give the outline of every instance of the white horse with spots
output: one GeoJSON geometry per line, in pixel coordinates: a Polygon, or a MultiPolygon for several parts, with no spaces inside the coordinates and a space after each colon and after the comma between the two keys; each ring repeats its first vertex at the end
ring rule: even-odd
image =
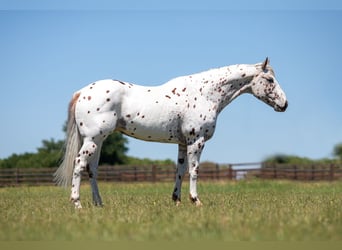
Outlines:
{"type": "Polygon", "coordinates": [[[55,174],[55,179],[58,184],[66,186],[71,183],[71,200],[77,208],[81,208],[80,193],[81,171],[86,169],[89,173],[93,196],[94,205],[102,205],[96,180],[99,157],[102,144],[108,135],[114,131],[119,131],[129,136],[146,141],[173,143],[178,144],[178,158],[176,179],[172,199],[178,204],[181,200],[181,187],[184,174],[188,168],[190,176],[190,200],[197,205],[201,204],[197,192],[196,184],[200,158],[205,142],[213,136],[218,115],[230,102],[243,93],[249,93],[273,107],[275,111],[285,111],[287,107],[287,100],[285,95],[274,76],[274,72],[267,59],[262,63],[250,65],[240,64],[214,69],[200,73],[176,78],[160,86],[152,87],[146,87],[116,80],[104,80],[95,82],[76,92],[70,102],[69,111],[65,158],[55,174]]]}

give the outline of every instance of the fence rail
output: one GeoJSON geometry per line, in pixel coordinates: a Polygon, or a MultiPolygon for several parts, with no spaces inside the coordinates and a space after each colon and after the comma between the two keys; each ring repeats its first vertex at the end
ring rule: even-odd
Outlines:
{"type": "MultiPolygon", "coordinates": [[[[330,181],[342,179],[342,165],[337,165],[311,166],[310,168],[299,166],[292,166],[280,165],[264,166],[260,163],[245,163],[243,164],[238,164],[214,165],[200,168],[199,180],[236,180],[248,178],[277,179],[284,179],[308,181],[318,181],[323,180],[330,181]]],[[[174,181],[175,177],[175,166],[121,166],[100,166],[98,173],[98,180],[108,182],[157,182],[174,181]]],[[[10,168],[8,169],[0,169],[0,187],[8,186],[27,185],[54,185],[53,178],[53,174],[57,168],[10,168]]],[[[83,179],[87,179],[88,177],[86,172],[82,172],[83,179]]]]}
{"type": "Polygon", "coordinates": [[[342,179],[342,164],[324,164],[326,165],[321,164],[301,165],[292,165],[280,164],[278,165],[272,165],[270,166],[264,165],[264,167],[260,169],[260,177],[266,179],[286,179],[308,181],[332,181],[342,179]]]}

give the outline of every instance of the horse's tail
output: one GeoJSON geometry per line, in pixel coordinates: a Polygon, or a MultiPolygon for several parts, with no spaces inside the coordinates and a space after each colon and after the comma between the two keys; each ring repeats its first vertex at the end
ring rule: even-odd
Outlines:
{"type": "Polygon", "coordinates": [[[67,135],[65,143],[65,151],[63,160],[59,167],[54,174],[54,180],[58,185],[66,187],[70,185],[72,180],[73,168],[75,159],[77,156],[81,146],[81,140],[78,128],[76,123],[75,116],[75,107],[78,99],[81,93],[75,93],[69,105],[68,113],[67,130],[67,135]]]}

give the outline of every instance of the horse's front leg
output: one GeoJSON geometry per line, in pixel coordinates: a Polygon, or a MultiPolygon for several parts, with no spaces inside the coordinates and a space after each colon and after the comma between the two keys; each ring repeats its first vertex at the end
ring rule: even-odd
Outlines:
{"type": "Polygon", "coordinates": [[[179,205],[181,201],[181,188],[184,175],[187,168],[187,147],[184,145],[179,145],[178,148],[178,157],[176,174],[175,185],[172,196],[172,199],[175,201],[176,205],[179,205]]]}
{"type": "Polygon", "coordinates": [[[197,180],[199,167],[200,157],[205,143],[204,138],[199,138],[192,144],[187,146],[187,153],[189,170],[190,178],[190,192],[189,197],[190,201],[194,203],[197,206],[203,205],[202,204],[198,197],[197,188],[197,180]]]}

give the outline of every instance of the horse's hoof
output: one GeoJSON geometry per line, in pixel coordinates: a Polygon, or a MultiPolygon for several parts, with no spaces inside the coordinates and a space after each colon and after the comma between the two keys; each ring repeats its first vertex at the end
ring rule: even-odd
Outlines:
{"type": "Polygon", "coordinates": [[[70,201],[74,203],[75,209],[82,209],[82,206],[79,198],[77,199],[75,199],[71,197],[70,200],[70,201]]]}
{"type": "Polygon", "coordinates": [[[203,205],[202,204],[198,197],[192,197],[190,193],[189,197],[190,201],[195,205],[198,207],[203,205]]]}
{"type": "Polygon", "coordinates": [[[196,207],[201,207],[203,205],[201,201],[198,199],[194,202],[194,203],[196,207]]]}
{"type": "Polygon", "coordinates": [[[74,201],[75,209],[82,209],[82,206],[80,201],[76,201],[75,203],[74,201]]]}
{"type": "Polygon", "coordinates": [[[103,207],[103,203],[102,202],[98,203],[100,202],[94,202],[94,206],[102,208],[103,207]]]}

